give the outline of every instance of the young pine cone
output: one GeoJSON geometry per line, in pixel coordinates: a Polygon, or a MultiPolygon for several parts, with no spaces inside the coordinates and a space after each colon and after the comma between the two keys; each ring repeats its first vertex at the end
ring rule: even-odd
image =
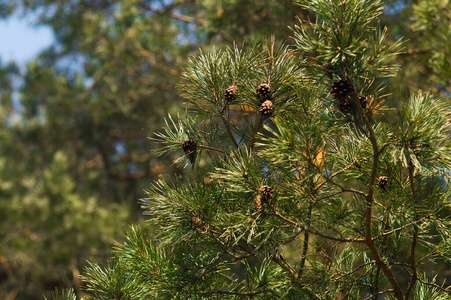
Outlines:
{"type": "Polygon", "coordinates": [[[264,201],[265,201],[269,200],[272,196],[273,194],[273,190],[271,186],[265,185],[259,189],[259,192],[262,196],[264,201]]]}
{"type": "Polygon", "coordinates": [[[238,87],[234,85],[232,85],[225,90],[224,94],[224,98],[225,98],[227,102],[235,100],[237,97],[238,87]]]}
{"type": "Polygon", "coordinates": [[[198,229],[203,227],[203,224],[202,220],[198,217],[196,216],[192,218],[192,223],[195,228],[199,228],[198,229]]]}
{"type": "Polygon", "coordinates": [[[271,116],[273,112],[273,103],[269,100],[267,100],[261,104],[259,111],[263,116],[264,117],[266,118],[271,116]]]}
{"type": "Polygon", "coordinates": [[[255,207],[257,211],[261,211],[262,207],[261,197],[260,195],[256,195],[254,198],[253,202],[254,202],[255,207]]]}
{"type": "Polygon", "coordinates": [[[339,102],[341,104],[345,104],[350,101],[350,95],[354,93],[354,88],[352,84],[349,80],[345,79],[345,80],[341,79],[340,80],[333,83],[331,92],[333,96],[333,98],[339,102]]]}
{"type": "Polygon", "coordinates": [[[260,99],[260,100],[264,102],[264,101],[272,99],[271,98],[271,90],[269,85],[265,83],[262,84],[261,83],[257,89],[257,94],[260,99]]]}
{"type": "Polygon", "coordinates": [[[197,145],[195,141],[191,139],[185,139],[184,141],[183,139],[181,146],[183,151],[184,151],[191,163],[194,163],[196,156],[197,145]]]}
{"type": "Polygon", "coordinates": [[[388,177],[386,176],[381,176],[376,180],[378,180],[379,186],[381,189],[386,190],[387,190],[388,186],[388,177]]]}

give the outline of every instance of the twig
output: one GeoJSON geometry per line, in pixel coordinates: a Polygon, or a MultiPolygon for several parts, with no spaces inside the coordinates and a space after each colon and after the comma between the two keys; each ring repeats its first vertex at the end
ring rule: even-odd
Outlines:
{"type": "Polygon", "coordinates": [[[282,215],[276,210],[272,204],[268,203],[268,204],[273,211],[275,216],[295,226],[299,226],[303,228],[306,232],[310,232],[312,234],[322,237],[326,239],[342,242],[357,243],[361,243],[365,242],[365,239],[353,238],[339,238],[327,235],[320,232],[316,230],[295,222],[287,218],[282,215]]]}
{"type": "Polygon", "coordinates": [[[366,266],[371,264],[375,264],[376,263],[373,259],[373,261],[368,262],[359,266],[355,269],[351,271],[341,275],[340,276],[336,278],[330,277],[331,280],[338,280],[342,278],[350,275],[356,272],[362,268],[366,266]]]}
{"type": "MultiPolygon", "coordinates": [[[[377,266],[376,274],[375,279],[375,293],[373,294],[378,295],[379,291],[379,280],[380,272],[381,270],[379,266],[377,266]]],[[[377,299],[377,297],[374,298],[377,299]]]]}
{"type": "MultiPolygon", "coordinates": [[[[380,295],[387,293],[393,293],[394,291],[394,289],[386,289],[388,290],[381,291],[372,295],[369,296],[363,299],[364,300],[366,300],[373,299],[375,296],[380,295]]],[[[377,297],[376,298],[377,300],[377,297]]]]}
{"type": "Polygon", "coordinates": [[[199,294],[203,295],[218,294],[235,295],[245,297],[245,296],[251,298],[254,296],[267,292],[269,291],[267,290],[262,290],[254,292],[237,292],[222,290],[212,290],[214,291],[204,292],[199,292],[199,294]]]}
{"type": "Polygon", "coordinates": [[[213,147],[202,145],[197,145],[198,148],[202,148],[203,149],[215,151],[228,155],[230,155],[230,153],[220,149],[213,147]]]}
{"type": "MultiPolygon", "coordinates": [[[[438,289],[449,294],[451,294],[451,286],[444,288],[438,284],[425,281],[420,277],[418,277],[417,280],[423,284],[430,286],[436,287],[438,289]]],[[[396,263],[396,264],[401,266],[405,272],[406,271],[410,276],[413,276],[413,274],[408,271],[407,267],[410,267],[410,265],[401,263],[396,263]]]]}
{"type": "MultiPolygon", "coordinates": [[[[406,299],[409,299],[409,295],[413,288],[417,280],[418,276],[416,267],[415,254],[416,247],[418,235],[418,228],[414,225],[413,224],[414,230],[411,247],[410,259],[410,263],[412,271],[413,274],[412,279],[407,289],[406,294],[406,299]]],[[[412,192],[412,196],[413,196],[415,200],[414,199],[415,203],[417,201],[414,183],[413,172],[413,165],[411,160],[410,157],[408,162],[409,164],[408,168],[409,174],[409,180],[412,192]]],[[[417,216],[414,217],[417,218],[417,216]]]]}
{"type": "MultiPolygon", "coordinates": [[[[309,233],[307,230],[304,235],[304,240],[303,245],[302,256],[298,273],[298,277],[299,279],[302,275],[304,270],[307,254],[309,243],[309,233]]],[[[313,205],[310,205],[309,210],[307,216],[307,220],[310,220],[313,208],[313,205]]]]}
{"type": "MultiPolygon", "coordinates": [[[[385,236],[387,236],[396,232],[404,229],[410,226],[418,224],[423,221],[430,218],[430,215],[428,215],[416,220],[402,226],[381,234],[375,237],[373,237],[373,240],[376,240],[385,236]]],[[[436,208],[431,214],[435,213],[437,210],[441,208],[441,206],[440,206],[436,208]]]]}
{"type": "Polygon", "coordinates": [[[216,105],[217,103],[218,112],[225,127],[228,134],[236,148],[240,147],[239,146],[233,135],[233,134],[231,131],[229,122],[226,119],[224,115],[224,111],[225,107],[224,105],[221,109],[220,104],[220,102],[214,90],[213,93],[215,99],[216,105]]]}

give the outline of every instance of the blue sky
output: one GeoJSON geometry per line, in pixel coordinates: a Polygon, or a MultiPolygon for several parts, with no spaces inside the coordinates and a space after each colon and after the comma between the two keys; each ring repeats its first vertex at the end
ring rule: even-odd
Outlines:
{"type": "Polygon", "coordinates": [[[0,58],[3,63],[13,60],[17,62],[22,66],[31,61],[38,53],[52,44],[54,40],[54,36],[52,31],[50,28],[42,26],[36,27],[32,25],[30,19],[23,19],[17,16],[13,16],[5,20],[0,20],[0,58]]]}

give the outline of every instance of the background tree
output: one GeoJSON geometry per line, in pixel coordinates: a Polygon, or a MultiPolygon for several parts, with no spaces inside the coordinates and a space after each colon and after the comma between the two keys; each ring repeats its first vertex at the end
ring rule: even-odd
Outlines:
{"type": "Polygon", "coordinates": [[[250,1],[245,5],[252,10],[242,10],[239,1],[214,5],[208,1],[72,1],[13,1],[1,4],[2,18],[14,13],[34,16],[38,25],[50,25],[57,41],[23,69],[2,60],[0,78],[1,102],[1,197],[2,218],[0,229],[0,299],[38,299],[44,293],[48,296],[55,287],[79,287],[78,274],[90,256],[100,260],[106,257],[114,240],[122,240],[122,230],[129,222],[140,222],[141,211],[136,200],[144,196],[143,188],[160,173],[181,174],[183,170],[170,165],[173,157],[159,158],[149,155],[152,143],[147,137],[164,125],[163,116],[183,110],[175,101],[178,97],[175,87],[188,53],[196,52],[201,45],[208,49],[213,44],[220,48],[243,34],[231,21],[241,22],[239,26],[256,35],[263,35],[278,19],[277,29],[286,34],[288,25],[299,10],[292,10],[290,1],[268,2],[250,1]]]}
{"type": "MultiPolygon", "coordinates": [[[[142,203],[151,224],[157,226],[156,236],[149,237],[137,227],[132,227],[115,249],[114,259],[104,267],[92,262],[83,278],[87,282],[85,299],[141,299],[145,298],[236,299],[248,298],[267,299],[375,299],[381,296],[393,299],[450,299],[451,293],[442,268],[450,270],[450,177],[449,108],[441,97],[419,91],[404,97],[405,90],[387,95],[385,89],[387,78],[395,76],[398,68],[393,59],[401,54],[402,42],[388,40],[388,30],[377,23],[382,10],[382,2],[361,0],[337,1],[296,1],[302,8],[311,12],[310,18],[294,28],[295,47],[291,48],[273,40],[202,54],[189,60],[180,89],[188,101],[189,111],[175,118],[169,118],[163,132],[157,134],[156,140],[166,145],[156,152],[162,154],[180,153],[178,163],[193,164],[189,174],[175,183],[163,176],[152,185],[142,203]]],[[[438,64],[434,72],[448,72],[446,63],[438,56],[431,59],[438,64]]]]}

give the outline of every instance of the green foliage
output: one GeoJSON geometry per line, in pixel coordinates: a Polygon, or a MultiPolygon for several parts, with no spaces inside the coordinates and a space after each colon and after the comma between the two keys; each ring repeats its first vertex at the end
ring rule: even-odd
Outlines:
{"type": "MultiPolygon", "coordinates": [[[[58,290],[54,290],[56,291],[52,294],[52,299],[55,300],[65,299],[68,300],[75,300],[77,299],[75,294],[73,290],[69,290],[65,291],[66,290],[61,291],[61,296],[58,290]]],[[[43,298],[47,300],[47,298],[45,297],[43,298]]]]}
{"type": "Polygon", "coordinates": [[[451,70],[451,47],[448,42],[451,37],[451,29],[449,25],[451,10],[449,0],[442,0],[438,1],[434,0],[432,1],[421,1],[413,6],[413,17],[412,28],[416,34],[424,35],[424,39],[422,40],[420,45],[423,47],[428,47],[433,51],[428,62],[429,66],[434,72],[433,80],[445,86],[450,86],[451,70]]]}
{"type": "Polygon", "coordinates": [[[159,298],[219,299],[270,299],[329,298],[364,299],[397,287],[412,298],[450,298],[444,282],[449,271],[449,131],[448,124],[450,69],[449,1],[385,1],[385,10],[382,1],[295,1],[267,1],[247,0],[201,1],[78,0],[72,1],[26,0],[1,5],[1,18],[18,10],[39,16],[37,23],[52,26],[57,42],[23,70],[3,61],[0,65],[1,120],[0,183],[0,298],[35,299],[56,286],[74,287],[74,294],[54,294],[54,298],[127,299],[159,298]],[[135,199],[143,197],[143,188],[156,178],[142,203],[155,236],[146,237],[136,226],[125,235],[126,242],[118,245],[113,259],[105,266],[100,262],[112,241],[117,239],[129,215],[140,215],[135,199]],[[270,85],[271,116],[259,113],[264,99],[256,90],[262,82],[270,85]],[[341,78],[354,88],[355,93],[338,101],[331,89],[341,78]],[[84,296],[76,272],[93,256],[84,278],[89,288],[84,296]],[[175,82],[180,82],[180,94],[188,101],[185,114],[176,103],[175,82]],[[190,138],[198,145],[194,153],[183,153],[182,142],[190,138]],[[226,99],[223,92],[234,84],[239,88],[235,98],[226,99]],[[152,146],[161,157],[157,160],[147,153],[152,146]],[[163,131],[148,140],[143,137],[163,127],[163,131]],[[366,240],[368,235],[374,236],[374,244],[366,240]],[[161,172],[177,175],[157,177],[161,172]],[[366,216],[372,215],[368,231],[366,216]],[[398,41],[404,35],[409,43],[398,41]],[[176,168],[188,164],[193,168],[176,168]]]}
{"type": "MultiPolygon", "coordinates": [[[[63,152],[58,152],[49,166],[41,171],[41,178],[24,175],[19,182],[14,175],[10,180],[3,179],[2,183],[1,206],[2,216],[1,223],[2,231],[6,233],[0,248],[2,255],[2,267],[10,272],[9,276],[14,280],[2,283],[3,290],[17,290],[24,284],[28,285],[29,290],[38,289],[40,280],[49,285],[63,278],[69,282],[73,276],[78,276],[78,264],[102,251],[107,251],[114,239],[119,235],[121,228],[115,224],[126,222],[127,218],[126,206],[115,204],[103,207],[95,197],[84,198],[77,194],[75,184],[67,174],[67,157],[63,152]],[[28,278],[36,278],[35,282],[26,283],[28,278]],[[93,228],[105,228],[101,231],[91,230],[93,228]],[[48,274],[50,265],[52,272],[48,274]]],[[[3,174],[11,173],[11,165],[3,159],[0,163],[0,169],[3,174]]],[[[24,292],[21,297],[34,297],[24,292]]]]}
{"type": "MultiPolygon", "coordinates": [[[[399,108],[388,110],[384,107],[379,80],[396,75],[396,63],[390,60],[400,55],[400,41],[387,46],[387,29],[380,30],[377,22],[383,8],[380,1],[297,1],[302,8],[312,11],[312,20],[295,28],[296,51],[273,40],[200,55],[189,60],[180,89],[182,94],[188,101],[188,112],[174,120],[170,116],[163,133],[157,133],[157,141],[167,145],[156,152],[180,155],[173,160],[177,163],[183,162],[182,146],[185,139],[195,140],[197,157],[190,174],[173,182],[163,176],[148,190],[142,205],[150,223],[158,228],[151,240],[133,229],[126,242],[116,249],[116,262],[127,266],[119,276],[133,276],[121,284],[125,288],[131,283],[139,291],[146,288],[159,293],[146,295],[151,298],[230,299],[369,299],[384,295],[394,299],[448,299],[451,293],[443,278],[437,281],[440,271],[450,266],[450,154],[448,105],[441,98],[420,91],[400,100],[399,108]],[[263,101],[271,101],[274,107],[269,116],[260,112],[263,101]],[[228,98],[225,92],[231,85],[237,88],[236,97],[228,98]],[[267,83],[271,92],[263,95],[258,88],[261,83],[267,83]],[[343,104],[351,108],[344,111],[343,104]]],[[[86,271],[92,278],[87,281],[96,283],[104,272],[93,266],[86,271]]],[[[104,282],[101,288],[114,289],[118,286],[104,282]]],[[[137,297],[131,291],[126,297],[137,297]]]]}

